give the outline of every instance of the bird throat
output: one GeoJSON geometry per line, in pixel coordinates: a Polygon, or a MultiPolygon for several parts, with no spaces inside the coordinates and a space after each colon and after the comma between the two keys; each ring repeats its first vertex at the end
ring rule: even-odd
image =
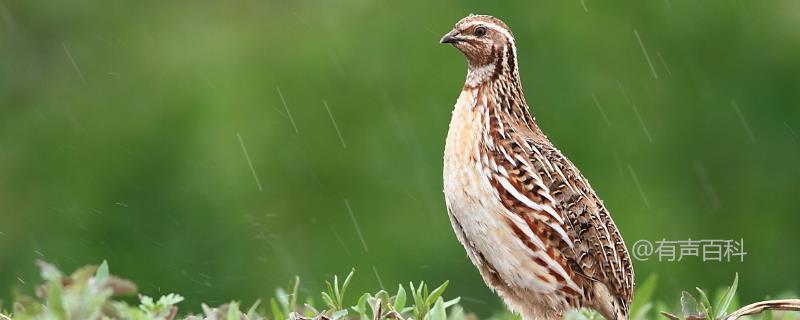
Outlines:
{"type": "Polygon", "coordinates": [[[503,48],[493,47],[488,54],[475,57],[468,57],[468,72],[465,86],[473,88],[491,82],[506,81],[520,85],[519,75],[516,58],[516,50],[512,44],[508,42],[503,48]]]}
{"type": "Polygon", "coordinates": [[[511,43],[501,50],[491,50],[492,59],[482,59],[470,60],[464,90],[474,92],[476,100],[472,112],[487,112],[484,116],[501,115],[509,126],[506,130],[527,132],[528,136],[537,140],[546,139],[531,115],[525,100],[520,78],[514,49],[511,43]],[[483,63],[474,63],[481,60],[487,61],[483,63]]]}

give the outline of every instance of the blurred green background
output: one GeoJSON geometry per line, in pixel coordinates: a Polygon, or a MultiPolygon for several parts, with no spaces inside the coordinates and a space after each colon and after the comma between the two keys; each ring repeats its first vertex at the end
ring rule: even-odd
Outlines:
{"type": "Polygon", "coordinates": [[[39,278],[32,260],[46,259],[67,270],[108,259],[114,273],[136,280],[146,295],[176,291],[189,297],[183,308],[198,310],[200,300],[212,303],[272,296],[273,289],[299,274],[304,293],[319,292],[323,279],[357,268],[353,291],[392,288],[401,282],[451,280],[450,295],[463,295],[466,308],[485,316],[501,305],[484,285],[453,234],[444,207],[441,177],[443,146],[452,107],[463,83],[466,67],[462,55],[437,41],[462,17],[472,12],[496,15],[513,27],[519,47],[521,75],[536,119],[556,145],[578,165],[608,206],[629,246],[640,239],[745,239],[745,262],[703,262],[696,258],[678,262],[635,261],[638,282],[655,272],[662,276],[658,296],[675,301],[682,289],[728,285],[737,271],[744,302],[799,288],[800,187],[800,2],[792,0],[760,1],[628,1],[611,3],[595,0],[505,2],[473,1],[178,1],[122,1],[0,0],[0,296],[7,302],[14,287],[30,293],[39,278]],[[353,219],[363,234],[363,245],[353,219]]]}

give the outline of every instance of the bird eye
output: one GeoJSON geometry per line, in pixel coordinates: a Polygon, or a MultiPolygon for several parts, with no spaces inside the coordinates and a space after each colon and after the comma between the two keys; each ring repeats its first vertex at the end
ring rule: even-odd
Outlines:
{"type": "Polygon", "coordinates": [[[474,30],[474,34],[479,37],[481,37],[485,35],[486,33],[486,28],[481,26],[479,26],[474,30]]]}

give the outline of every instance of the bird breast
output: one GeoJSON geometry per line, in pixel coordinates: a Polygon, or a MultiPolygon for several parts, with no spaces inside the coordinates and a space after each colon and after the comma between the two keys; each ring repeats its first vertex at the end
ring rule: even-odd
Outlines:
{"type": "Polygon", "coordinates": [[[499,276],[504,284],[519,287],[531,292],[548,292],[554,289],[530,275],[546,274],[547,270],[535,263],[528,254],[529,250],[510,227],[509,221],[519,218],[509,213],[500,200],[489,179],[491,172],[482,160],[481,153],[485,131],[482,127],[484,123],[482,110],[486,109],[485,101],[477,101],[477,90],[466,89],[461,94],[454,109],[446,142],[444,160],[444,190],[446,202],[455,233],[467,251],[472,262],[477,266],[488,284],[487,277],[499,276]],[[485,274],[490,271],[498,273],[494,275],[485,274]]]}

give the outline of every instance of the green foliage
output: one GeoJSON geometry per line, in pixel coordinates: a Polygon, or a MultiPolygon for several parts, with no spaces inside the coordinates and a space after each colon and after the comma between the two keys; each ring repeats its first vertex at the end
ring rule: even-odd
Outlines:
{"type": "MultiPolygon", "coordinates": [[[[17,297],[11,317],[16,320],[201,320],[267,320],[261,314],[268,310],[272,320],[354,320],[461,320],[470,318],[459,304],[460,298],[446,300],[443,296],[449,284],[448,280],[432,290],[423,282],[416,284],[410,282],[407,288],[400,284],[394,296],[384,290],[373,293],[363,293],[351,305],[346,296],[355,272],[353,269],[341,283],[338,276],[326,282],[326,290],[320,294],[325,308],[317,310],[310,296],[303,305],[299,305],[299,276],[289,283],[288,290],[278,287],[268,306],[261,306],[260,299],[243,312],[239,302],[234,301],[215,308],[202,304],[203,314],[197,315],[188,314],[179,316],[179,305],[185,297],[172,293],[156,298],[139,294],[139,305],[130,305],[118,297],[135,294],[135,285],[130,281],[111,275],[105,261],[98,267],[90,266],[82,267],[67,277],[53,265],[39,261],[40,273],[45,282],[37,288],[35,297],[21,295],[17,297]]],[[[696,296],[686,291],[681,293],[678,313],[671,313],[665,302],[652,300],[657,286],[657,277],[653,274],[637,288],[631,310],[631,320],[657,319],[660,313],[671,319],[696,320],[723,320],[738,304],[736,294],[739,279],[737,273],[732,284],[726,290],[718,290],[714,305],[704,290],[697,288],[696,296]]],[[[583,309],[566,312],[564,320],[593,320],[602,318],[597,312],[583,309]]],[[[791,313],[768,312],[749,318],[762,320],[771,319],[790,319],[791,313]]],[[[492,316],[491,320],[520,320],[519,316],[505,310],[492,316]]],[[[795,295],[784,294],[784,299],[795,295]]],[[[0,319],[6,320],[0,313],[0,319]]]]}
{"type": "Polygon", "coordinates": [[[656,274],[651,274],[642,284],[638,285],[634,294],[634,301],[632,302],[630,314],[634,320],[639,320],[648,319],[646,316],[653,306],[652,299],[657,284],[658,278],[656,274]]]}
{"type": "MultiPolygon", "coordinates": [[[[737,273],[732,284],[727,289],[719,291],[716,305],[712,304],[705,290],[696,287],[698,293],[696,297],[689,292],[683,290],[680,300],[680,316],[667,311],[663,304],[659,304],[659,309],[662,314],[672,319],[701,320],[723,320],[734,310],[738,307],[736,290],[738,286],[739,278],[737,273]]],[[[785,312],[768,310],[759,314],[748,316],[748,319],[760,320],[775,319],[795,319],[797,315],[790,312],[785,312]]],[[[792,297],[796,297],[796,295],[787,295],[786,298],[792,297]]]]}
{"type": "Polygon", "coordinates": [[[139,307],[148,317],[156,319],[164,319],[170,316],[177,304],[183,300],[182,296],[175,294],[170,294],[163,296],[155,303],[151,297],[140,295],[140,299],[141,303],[139,307]]]}
{"type": "Polygon", "coordinates": [[[296,310],[297,300],[300,280],[299,277],[295,277],[293,282],[289,286],[292,291],[287,293],[285,289],[280,287],[275,290],[275,297],[270,299],[270,307],[273,319],[285,319],[288,315],[296,310]]]}
{"type": "Polygon", "coordinates": [[[325,282],[327,288],[327,292],[322,292],[322,298],[329,308],[333,310],[346,310],[343,305],[344,295],[346,290],[349,285],[355,270],[354,269],[348,274],[340,289],[339,283],[338,276],[334,275],[334,283],[332,284],[328,281],[325,282]]]}
{"type": "Polygon", "coordinates": [[[723,318],[727,313],[728,309],[731,305],[734,300],[735,295],[738,284],[738,272],[735,276],[733,283],[726,291],[717,304],[718,307],[716,315],[717,318],[723,318]]]}
{"type": "MultiPolygon", "coordinates": [[[[256,301],[246,312],[241,311],[239,302],[235,301],[215,308],[202,304],[203,314],[178,316],[178,304],[184,300],[183,296],[172,293],[156,298],[139,294],[139,304],[132,306],[117,297],[134,294],[136,290],[133,282],[110,275],[106,261],[98,267],[88,266],[80,269],[70,276],[65,276],[53,265],[39,261],[41,276],[45,281],[35,297],[19,296],[14,306],[13,319],[28,320],[169,320],[177,319],[194,320],[259,320],[267,318],[260,315],[261,300],[256,301]]],[[[430,291],[425,283],[410,284],[411,301],[404,286],[400,285],[395,296],[383,290],[360,295],[354,305],[348,305],[346,293],[356,272],[352,270],[341,283],[338,276],[334,276],[333,281],[326,281],[326,291],[320,294],[326,308],[319,311],[313,306],[313,300],[309,297],[304,305],[298,305],[300,280],[297,276],[289,285],[290,291],[278,287],[268,307],[273,319],[325,319],[329,320],[352,319],[456,320],[465,319],[463,309],[457,305],[459,298],[445,300],[442,296],[447,287],[448,281],[430,291]]]]}
{"type": "MultiPolygon", "coordinates": [[[[178,304],[185,299],[180,295],[171,293],[155,299],[145,295],[139,295],[139,305],[132,306],[116,298],[136,293],[136,287],[132,282],[109,274],[108,264],[104,261],[99,267],[87,266],[79,269],[69,276],[64,276],[54,265],[38,260],[41,276],[46,282],[37,288],[36,297],[24,296],[17,297],[13,312],[10,317],[16,320],[171,320],[178,318],[178,304]]],[[[238,320],[242,319],[255,320],[266,319],[255,312],[260,302],[258,301],[245,313],[239,311],[239,302],[232,302],[214,309],[203,304],[204,315],[186,315],[181,319],[192,320],[238,320]]]]}

